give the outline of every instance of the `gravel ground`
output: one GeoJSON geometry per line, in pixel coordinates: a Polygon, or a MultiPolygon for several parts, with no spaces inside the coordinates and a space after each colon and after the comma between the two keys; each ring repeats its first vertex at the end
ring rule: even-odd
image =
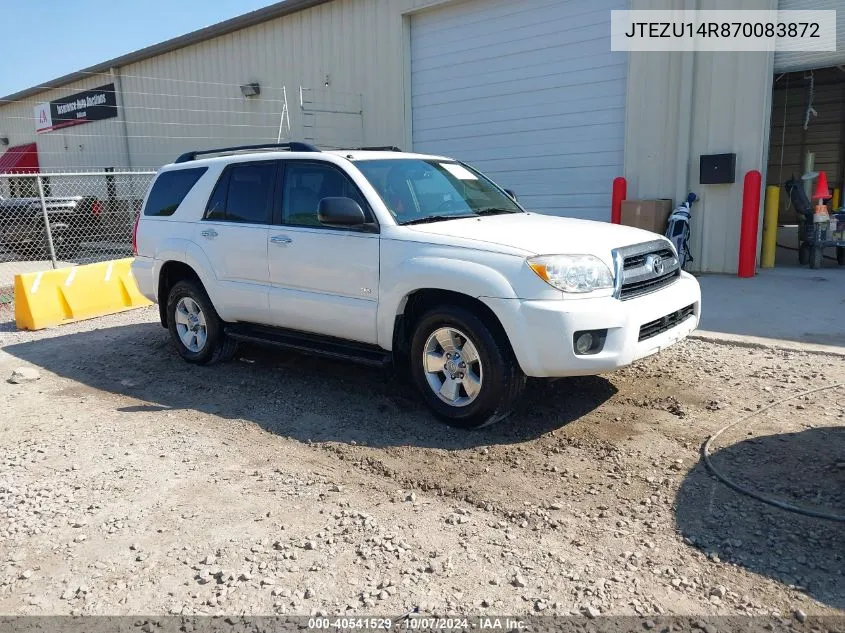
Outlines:
{"type": "MultiPolygon", "coordinates": [[[[0,332],[0,614],[399,614],[415,606],[426,612],[461,614],[713,615],[778,614],[790,616],[845,614],[845,525],[788,513],[739,495],[712,479],[699,461],[699,447],[709,435],[739,417],[805,390],[845,380],[845,358],[688,341],[612,376],[531,382],[517,414],[498,426],[472,433],[451,429],[432,421],[409,386],[382,372],[256,347],[243,347],[233,363],[209,368],[193,368],[180,361],[150,308],[34,333],[0,332]]],[[[845,514],[845,388],[836,388],[773,407],[719,438],[714,461],[725,473],[757,491],[812,508],[845,514]]]]}

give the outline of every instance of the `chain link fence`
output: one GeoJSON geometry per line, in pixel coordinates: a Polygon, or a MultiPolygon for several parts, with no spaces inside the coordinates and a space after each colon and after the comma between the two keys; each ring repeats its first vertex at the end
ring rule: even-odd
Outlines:
{"type": "Polygon", "coordinates": [[[14,319],[14,278],[16,274],[121,258],[132,255],[132,234],[134,222],[155,172],[100,171],[94,172],[20,174],[0,174],[0,323],[14,319]]]}

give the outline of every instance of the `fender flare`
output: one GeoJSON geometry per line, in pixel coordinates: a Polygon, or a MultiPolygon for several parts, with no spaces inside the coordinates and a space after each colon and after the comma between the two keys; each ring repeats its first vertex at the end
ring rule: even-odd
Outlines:
{"type": "MultiPolygon", "coordinates": [[[[174,261],[182,263],[190,267],[199,278],[214,307],[221,319],[227,320],[225,304],[219,301],[219,287],[210,262],[199,246],[189,240],[181,239],[167,239],[156,253],[154,258],[162,263],[158,270],[156,288],[158,288],[158,278],[160,278],[161,270],[167,262],[174,261]]],[[[167,299],[158,297],[159,303],[167,299]]]]}
{"type": "MultiPolygon", "coordinates": [[[[383,276],[377,316],[377,340],[380,347],[392,351],[396,317],[402,313],[408,296],[416,291],[426,289],[451,291],[481,300],[485,297],[512,299],[518,298],[511,284],[500,272],[488,266],[474,262],[440,257],[423,256],[406,260],[383,276]]],[[[487,304],[496,313],[495,308],[487,304]]]]}

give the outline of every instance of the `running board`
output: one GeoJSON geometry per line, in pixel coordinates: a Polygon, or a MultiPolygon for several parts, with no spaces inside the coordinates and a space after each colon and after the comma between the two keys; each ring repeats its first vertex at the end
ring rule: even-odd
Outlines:
{"type": "Polygon", "coordinates": [[[347,361],[375,367],[389,367],[392,362],[392,355],[387,351],[377,346],[293,330],[254,325],[233,324],[226,326],[225,331],[227,335],[239,341],[271,345],[319,356],[347,361]]]}

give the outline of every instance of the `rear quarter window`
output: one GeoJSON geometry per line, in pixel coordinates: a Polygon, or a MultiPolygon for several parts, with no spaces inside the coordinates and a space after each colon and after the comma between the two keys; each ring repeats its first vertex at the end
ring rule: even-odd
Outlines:
{"type": "Polygon", "coordinates": [[[207,166],[162,172],[156,179],[153,185],[144,208],[144,215],[163,217],[173,215],[181,203],[202,175],[207,171],[207,166]]]}

